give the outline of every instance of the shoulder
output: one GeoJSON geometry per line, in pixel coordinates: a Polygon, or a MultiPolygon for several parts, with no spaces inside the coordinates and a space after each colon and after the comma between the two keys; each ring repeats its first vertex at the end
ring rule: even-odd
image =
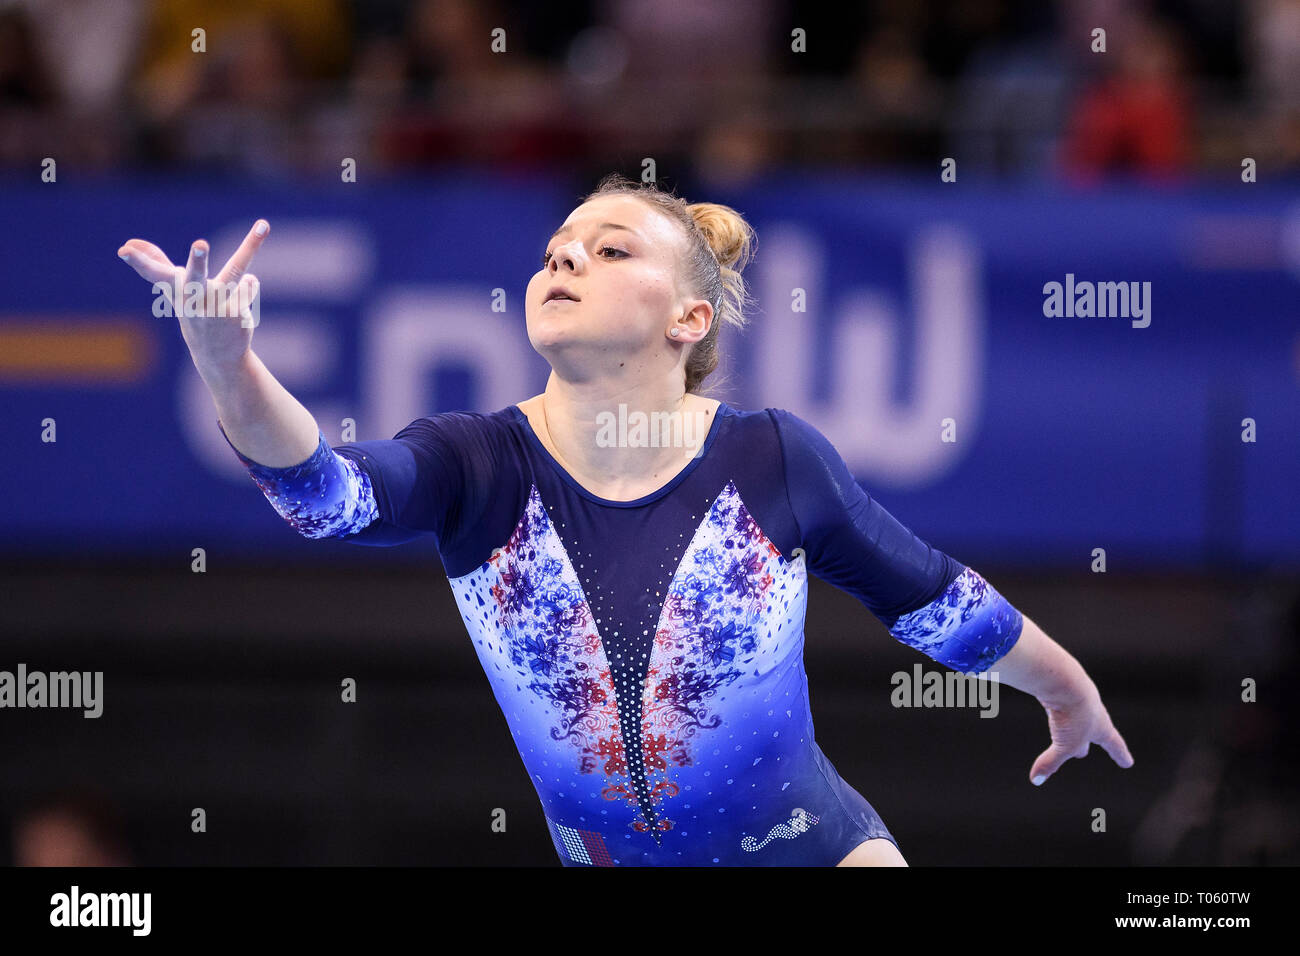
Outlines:
{"type": "Polygon", "coordinates": [[[839,456],[830,440],[815,426],[803,418],[784,408],[768,407],[758,413],[766,416],[768,427],[774,430],[784,457],[797,461],[811,456],[818,459],[837,460],[839,456]]]}
{"type": "Polygon", "coordinates": [[[439,444],[454,444],[493,442],[518,429],[520,413],[515,406],[507,406],[494,412],[467,411],[463,410],[439,412],[415,419],[394,436],[398,440],[439,444]]]}
{"type": "Polygon", "coordinates": [[[791,504],[803,522],[809,525],[837,520],[846,509],[857,509],[870,499],[833,443],[813,424],[786,409],[766,408],[775,434],[791,504]]]}
{"type": "Polygon", "coordinates": [[[774,426],[773,412],[778,410],[770,408],[750,409],[743,409],[725,402],[720,402],[714,411],[717,416],[724,418],[734,427],[750,430],[772,430],[774,426]]]}
{"type": "Polygon", "coordinates": [[[732,441],[740,442],[756,454],[768,449],[779,458],[795,462],[811,458],[836,460],[839,456],[831,442],[812,424],[787,409],[775,407],[747,410],[723,403],[716,414],[725,418],[732,441]]]}
{"type": "Polygon", "coordinates": [[[707,412],[707,424],[710,430],[717,433],[718,442],[724,447],[733,449],[738,446],[743,449],[746,458],[769,453],[779,457],[777,430],[769,409],[743,409],[725,402],[720,402],[707,412]]]}

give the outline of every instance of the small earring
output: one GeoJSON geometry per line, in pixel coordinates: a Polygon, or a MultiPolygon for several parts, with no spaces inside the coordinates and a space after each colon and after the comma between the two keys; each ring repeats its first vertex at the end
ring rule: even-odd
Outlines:
{"type": "Polygon", "coordinates": [[[672,336],[676,336],[679,334],[679,330],[675,328],[669,331],[672,336]]]}

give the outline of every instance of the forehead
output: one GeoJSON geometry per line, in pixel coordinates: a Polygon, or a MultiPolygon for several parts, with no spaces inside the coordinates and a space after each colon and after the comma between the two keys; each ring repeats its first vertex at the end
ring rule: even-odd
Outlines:
{"type": "Polygon", "coordinates": [[[674,246],[682,241],[680,230],[668,217],[647,203],[632,196],[611,195],[598,197],[582,204],[573,210],[562,225],[559,237],[565,239],[584,233],[594,231],[603,223],[614,223],[633,229],[652,244],[674,246]]]}

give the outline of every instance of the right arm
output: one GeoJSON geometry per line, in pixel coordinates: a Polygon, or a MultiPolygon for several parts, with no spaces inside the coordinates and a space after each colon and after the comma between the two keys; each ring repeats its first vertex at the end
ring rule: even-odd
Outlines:
{"type": "Polygon", "coordinates": [[[320,438],[319,425],[311,414],[272,374],[257,355],[250,349],[232,365],[221,367],[205,367],[196,363],[200,374],[210,391],[222,430],[235,450],[252,461],[271,467],[285,467],[303,462],[315,451],[320,438]]]}
{"type": "Polygon", "coordinates": [[[260,219],[216,278],[208,278],[209,247],[203,239],[193,243],[187,267],[178,267],[154,244],[135,238],[122,246],[118,256],[166,292],[196,368],[213,397],[218,428],[277,512],[306,538],[348,537],[360,544],[385,545],[401,543],[427,531],[440,535],[451,530],[463,482],[454,440],[440,428],[413,423],[393,440],[355,443],[332,450],[311,413],[278,382],[251,347],[258,282],[246,269],[269,231],[269,224],[260,219]]]}
{"type": "Polygon", "coordinates": [[[265,466],[283,467],[304,462],[318,446],[319,428],[312,415],[278,382],[251,348],[259,283],[247,269],[270,230],[269,222],[259,220],[221,271],[209,279],[210,246],[202,239],[193,242],[186,267],[175,266],[158,246],[140,239],[131,239],[117,253],[143,277],[162,289],[172,306],[193,361],[212,396],[224,432],[236,451],[265,466]],[[199,290],[206,294],[198,301],[199,290]]]}

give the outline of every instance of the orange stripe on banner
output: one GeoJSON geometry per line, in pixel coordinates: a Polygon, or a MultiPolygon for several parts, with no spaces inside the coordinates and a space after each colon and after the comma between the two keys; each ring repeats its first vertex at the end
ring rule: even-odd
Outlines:
{"type": "Polygon", "coordinates": [[[39,318],[0,316],[0,385],[52,384],[57,385],[82,384],[125,385],[140,383],[152,370],[156,359],[156,343],[151,330],[139,319],[92,319],[80,316],[50,315],[39,318]]]}

